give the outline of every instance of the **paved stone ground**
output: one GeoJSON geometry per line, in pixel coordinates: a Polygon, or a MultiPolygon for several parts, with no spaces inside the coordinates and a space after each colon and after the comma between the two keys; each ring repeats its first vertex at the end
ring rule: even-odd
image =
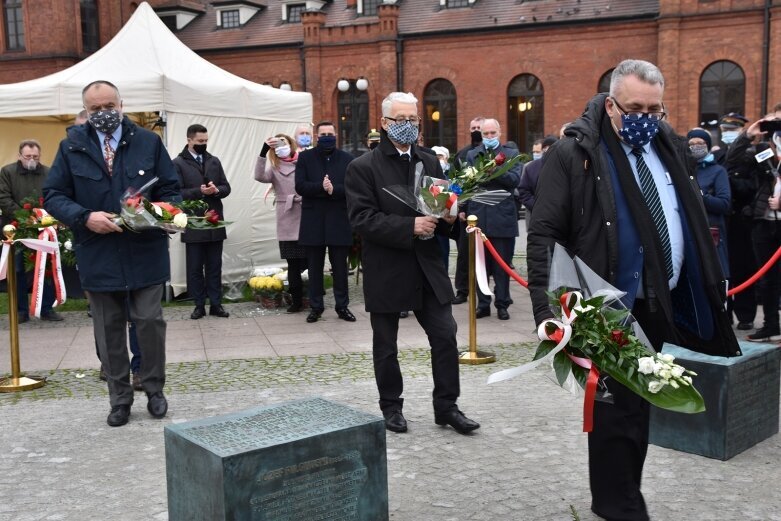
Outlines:
{"type": "MultiPolygon", "coordinates": [[[[104,421],[109,408],[105,384],[97,380],[96,364],[62,369],[61,361],[39,365],[49,382],[40,390],[0,396],[0,520],[167,520],[167,509],[163,430],[165,425],[311,396],[319,396],[378,414],[370,354],[365,347],[369,319],[359,311],[356,325],[330,319],[317,324],[324,352],[283,357],[270,352],[260,357],[187,361],[185,356],[167,366],[170,413],[164,420],[153,420],[146,411],[146,400],[140,392],[127,427],[109,428],[104,421]],[[364,338],[350,351],[338,338],[364,338]]],[[[492,318],[479,321],[480,330],[498,356],[496,365],[462,366],[460,407],[483,427],[467,437],[432,423],[430,358],[423,334],[412,319],[402,320],[407,347],[399,352],[405,377],[405,414],[411,426],[408,434],[387,433],[391,519],[398,521],[557,521],[598,519],[589,512],[586,436],[581,431],[582,400],[560,390],[542,369],[507,382],[486,386],[485,379],[492,372],[528,361],[533,349],[528,313],[528,297],[516,289],[510,325],[492,318]]],[[[722,521],[781,520],[781,496],[778,492],[781,437],[775,436],[726,462],[650,446],[643,488],[653,520],[722,521]]],[[[268,333],[283,322],[297,335],[309,335],[304,324],[290,328],[290,318],[258,311],[252,304],[230,305],[234,330],[251,320],[270,338],[271,347],[283,340],[268,333]]],[[[30,340],[39,335],[56,346],[56,333],[89,326],[85,314],[71,313],[61,325],[33,322],[25,324],[30,340]]],[[[194,327],[189,308],[166,309],[171,331],[183,334],[194,327]]],[[[204,319],[197,327],[219,327],[219,319],[204,319]]],[[[202,333],[204,343],[216,343],[220,338],[202,333]]],[[[463,322],[464,306],[455,306],[454,312],[463,322]]]]}

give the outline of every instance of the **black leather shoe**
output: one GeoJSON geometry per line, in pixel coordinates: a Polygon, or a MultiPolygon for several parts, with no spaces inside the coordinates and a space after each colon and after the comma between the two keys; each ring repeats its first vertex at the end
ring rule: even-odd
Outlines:
{"type": "Polygon", "coordinates": [[[24,323],[29,322],[29,315],[27,314],[19,314],[18,317],[18,323],[24,323]]]}
{"type": "Polygon", "coordinates": [[[401,433],[407,431],[407,422],[403,415],[401,411],[390,411],[387,413],[383,413],[385,419],[385,423],[386,429],[393,432],[401,433]]]}
{"type": "Polygon", "coordinates": [[[315,309],[311,310],[306,319],[307,323],[313,323],[318,321],[321,316],[323,311],[321,310],[313,310],[315,309]]]}
{"type": "Polygon", "coordinates": [[[293,303],[287,308],[286,313],[292,314],[293,313],[297,313],[301,311],[303,308],[301,303],[297,304],[293,303]]]}
{"type": "Polygon", "coordinates": [[[220,305],[210,306],[209,316],[216,316],[222,318],[227,318],[231,315],[220,305]]]}
{"type": "Polygon", "coordinates": [[[499,308],[498,310],[497,308],[497,318],[500,320],[509,320],[510,316],[507,310],[503,308],[499,308]]]}
{"type": "Polygon", "coordinates": [[[476,313],[476,318],[478,319],[490,316],[491,314],[490,309],[477,308],[476,313]]]}
{"type": "Polygon", "coordinates": [[[152,416],[156,418],[162,418],[166,415],[168,408],[168,403],[161,390],[152,394],[147,393],[148,399],[147,409],[152,416]]]}
{"type": "Polygon", "coordinates": [[[42,313],[40,318],[44,321],[52,321],[56,322],[63,321],[64,319],[60,314],[53,310],[50,311],[46,313],[42,313]]]}
{"type": "Polygon", "coordinates": [[[140,375],[137,371],[136,373],[132,373],[132,386],[135,391],[142,391],[143,387],[141,381],[140,375]]]}
{"type": "Polygon", "coordinates": [[[204,317],[205,315],[205,308],[202,306],[196,306],[190,317],[191,319],[196,320],[204,317]]]}
{"type": "Polygon", "coordinates": [[[452,304],[457,305],[467,302],[468,298],[468,296],[463,294],[457,294],[453,300],[452,299],[452,304]]]}
{"type": "Polygon", "coordinates": [[[461,411],[456,408],[454,408],[444,413],[435,414],[435,423],[438,425],[449,425],[461,434],[466,434],[481,427],[480,424],[466,417],[461,411]]]}
{"type": "Polygon", "coordinates": [[[403,311],[399,313],[399,318],[408,318],[409,314],[409,311],[403,311]]]}
{"type": "Polygon", "coordinates": [[[355,322],[356,318],[351,312],[348,308],[344,308],[340,309],[337,309],[336,312],[339,318],[346,321],[351,322],[355,322]]]}
{"type": "Polygon", "coordinates": [[[736,327],[739,330],[750,330],[754,328],[753,323],[754,322],[739,322],[736,327]]]}
{"type": "Polygon", "coordinates": [[[121,426],[127,424],[129,418],[131,406],[129,405],[118,405],[112,407],[110,413],[107,418],[107,425],[114,427],[121,426]]]}
{"type": "Polygon", "coordinates": [[[103,381],[107,381],[107,376],[102,366],[101,367],[99,373],[99,379],[103,381]]]}

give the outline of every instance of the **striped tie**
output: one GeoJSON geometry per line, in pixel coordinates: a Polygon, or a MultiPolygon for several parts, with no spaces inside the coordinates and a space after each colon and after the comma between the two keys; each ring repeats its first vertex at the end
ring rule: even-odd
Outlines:
{"type": "Polygon", "coordinates": [[[642,192],[656,227],[662,246],[667,276],[668,280],[673,277],[673,268],[671,246],[668,229],[664,212],[658,192],[650,170],[644,160],[642,155],[644,150],[640,148],[633,148],[632,153],[636,158],[636,166],[640,181],[642,192]]]}

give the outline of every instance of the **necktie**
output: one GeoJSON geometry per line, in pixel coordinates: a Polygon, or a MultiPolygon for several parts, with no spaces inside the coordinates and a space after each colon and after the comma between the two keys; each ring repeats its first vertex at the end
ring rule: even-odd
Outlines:
{"type": "Polygon", "coordinates": [[[114,150],[111,145],[111,137],[113,136],[107,134],[104,139],[104,158],[109,175],[112,175],[114,157],[115,155],[114,150]]]}
{"type": "Polygon", "coordinates": [[[201,165],[203,164],[203,160],[201,155],[199,155],[196,157],[196,161],[201,165]]]}
{"type": "Polygon", "coordinates": [[[658,233],[662,246],[666,272],[668,280],[672,278],[673,274],[673,268],[671,246],[668,229],[664,212],[657,188],[650,170],[645,162],[643,158],[643,150],[639,148],[633,148],[632,153],[636,158],[636,165],[643,195],[645,199],[658,233]]]}

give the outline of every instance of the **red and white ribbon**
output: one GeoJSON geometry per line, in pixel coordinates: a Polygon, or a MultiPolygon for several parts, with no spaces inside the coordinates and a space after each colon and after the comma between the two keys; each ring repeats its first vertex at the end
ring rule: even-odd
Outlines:
{"type": "Polygon", "coordinates": [[[488,283],[486,268],[484,244],[483,243],[483,236],[480,227],[466,226],[466,233],[475,233],[475,273],[478,286],[481,292],[485,295],[493,295],[488,283]]]}
{"type": "Polygon", "coordinates": [[[53,251],[39,250],[36,252],[33,284],[29,313],[36,317],[40,317],[42,305],[46,266],[48,256],[51,255],[50,265],[55,293],[55,298],[53,306],[60,305],[66,301],[66,291],[62,271],[61,255],[56,230],[54,226],[49,226],[41,229],[39,235],[39,240],[52,243],[56,246],[53,251]]]}

